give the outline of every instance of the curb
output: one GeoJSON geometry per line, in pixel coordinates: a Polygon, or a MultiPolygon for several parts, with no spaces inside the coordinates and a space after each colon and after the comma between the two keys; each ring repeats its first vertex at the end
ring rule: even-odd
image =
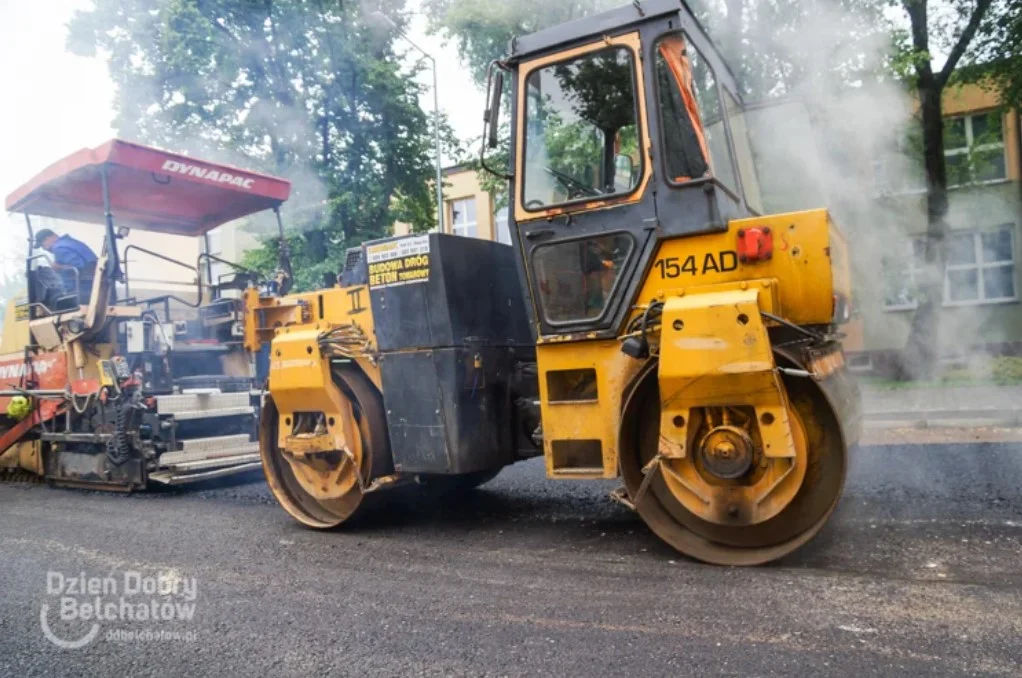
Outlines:
{"type": "Polygon", "coordinates": [[[964,411],[929,411],[868,413],[864,414],[863,421],[865,427],[873,429],[915,428],[982,428],[986,427],[1007,428],[1015,428],[1022,427],[1022,415],[1013,410],[966,410],[964,411]]]}

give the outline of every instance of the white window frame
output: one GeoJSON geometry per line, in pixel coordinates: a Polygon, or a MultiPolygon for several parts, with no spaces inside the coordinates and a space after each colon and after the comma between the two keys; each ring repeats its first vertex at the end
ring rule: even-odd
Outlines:
{"type": "Polygon", "coordinates": [[[450,215],[451,233],[465,237],[478,237],[478,207],[475,196],[470,196],[465,198],[453,199],[448,202],[450,209],[450,215]],[[466,214],[466,222],[458,225],[456,216],[459,212],[458,205],[471,202],[475,216],[472,221],[467,221],[467,214],[468,210],[465,210],[466,214]]]}
{"type": "MultiPolygon", "coordinates": [[[[956,307],[1001,304],[1019,301],[1019,287],[1017,269],[1014,274],[1014,297],[1005,297],[987,298],[983,277],[984,270],[994,268],[1017,268],[1016,249],[1016,224],[1006,223],[991,228],[959,231],[952,231],[949,235],[953,236],[970,235],[973,240],[975,259],[973,263],[959,264],[946,264],[944,273],[942,307],[956,307]],[[1011,260],[986,262],[982,259],[982,234],[995,232],[1007,229],[1010,238],[1011,260]],[[950,296],[950,280],[949,271],[973,270],[977,270],[977,286],[979,297],[974,299],[951,301],[950,296]]],[[[919,236],[913,236],[906,241],[908,266],[907,270],[908,284],[914,287],[916,283],[916,277],[920,270],[916,265],[913,243],[924,238],[919,236]]],[[[888,305],[885,299],[882,310],[894,312],[898,311],[915,310],[918,306],[917,301],[909,304],[888,305]]]]}
{"type": "Polygon", "coordinates": [[[945,119],[945,125],[949,120],[963,119],[966,138],[964,147],[958,147],[951,149],[945,148],[944,154],[946,159],[951,156],[975,154],[990,151],[1000,150],[1004,161],[1005,173],[1003,177],[978,181],[972,180],[973,168],[969,166],[970,182],[963,184],[948,184],[948,188],[956,188],[973,185],[982,185],[1002,183],[1008,180],[1008,164],[1006,155],[1005,136],[1006,132],[1003,115],[996,116],[1001,128],[1001,141],[999,142],[975,145],[973,126],[973,119],[980,116],[985,117],[995,113],[995,111],[988,111],[979,113],[971,113],[963,115],[950,116],[945,119]]]}
{"type": "MultiPolygon", "coordinates": [[[[912,289],[916,287],[917,274],[921,272],[921,268],[916,265],[916,261],[914,249],[914,243],[922,239],[918,237],[909,237],[904,243],[906,251],[905,259],[908,263],[906,268],[907,282],[912,289]]],[[[896,311],[913,310],[917,308],[918,304],[915,300],[909,304],[887,304],[886,299],[883,299],[883,309],[886,311],[896,311]]]]}
{"type": "Polygon", "coordinates": [[[510,236],[510,204],[495,210],[493,218],[494,238],[495,241],[503,244],[511,245],[512,243],[510,236]],[[501,238],[502,229],[507,235],[506,241],[501,238]]]}
{"type": "Polygon", "coordinates": [[[911,151],[904,140],[897,140],[892,151],[881,151],[872,163],[873,181],[873,196],[880,197],[924,194],[927,190],[925,173],[918,159],[913,159],[911,151]],[[895,162],[900,165],[895,172],[891,175],[901,180],[899,186],[894,186],[888,171],[895,162]],[[912,185],[904,179],[919,179],[921,186],[912,185]]]}
{"type": "Polygon", "coordinates": [[[947,264],[944,277],[943,305],[950,307],[969,306],[1015,302],[1019,300],[1015,253],[1015,227],[1011,224],[1003,224],[994,228],[970,231],[955,231],[950,235],[972,235],[975,261],[967,264],[947,264]],[[984,281],[983,274],[988,269],[1010,267],[1013,271],[1013,275],[1015,279],[1014,290],[1014,295],[1010,297],[1003,297],[987,298],[984,281]],[[1001,231],[1005,229],[1009,232],[1011,260],[988,262],[983,261],[982,234],[1001,231]],[[974,299],[950,301],[950,271],[967,271],[976,269],[978,298],[974,299]]]}

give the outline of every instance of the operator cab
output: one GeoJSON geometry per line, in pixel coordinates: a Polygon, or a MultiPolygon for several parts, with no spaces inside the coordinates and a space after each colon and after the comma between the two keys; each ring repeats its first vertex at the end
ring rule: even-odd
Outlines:
{"type": "Polygon", "coordinates": [[[490,105],[487,115],[491,148],[495,144],[496,116],[505,72],[512,82],[512,167],[511,230],[513,245],[519,249],[532,300],[533,324],[541,337],[595,332],[595,336],[613,336],[625,320],[659,240],[726,230],[728,221],[760,213],[760,197],[740,99],[734,77],[687,6],[679,0],[648,0],[515,39],[508,59],[491,66],[490,105]]]}

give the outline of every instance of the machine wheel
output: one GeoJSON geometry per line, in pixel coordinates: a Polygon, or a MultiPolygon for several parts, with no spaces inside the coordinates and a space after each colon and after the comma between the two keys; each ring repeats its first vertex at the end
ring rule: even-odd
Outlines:
{"type": "MultiPolygon", "coordinates": [[[[271,397],[267,395],[260,419],[260,450],[264,471],[271,490],[282,507],[297,520],[308,526],[321,529],[333,528],[352,518],[374,495],[365,495],[358,481],[351,482],[356,467],[347,456],[340,455],[329,467],[313,469],[303,468],[297,471],[329,483],[347,487],[341,496],[326,498],[314,496],[297,476],[295,465],[302,463],[291,460],[277,447],[279,418],[277,408],[271,397]]],[[[362,374],[350,369],[335,369],[334,380],[349,399],[359,435],[355,457],[361,460],[358,471],[363,484],[367,485],[372,479],[389,473],[392,466],[384,412],[379,394],[362,374]]]]}
{"type": "MultiPolygon", "coordinates": [[[[798,444],[804,445],[808,460],[805,476],[792,501],[774,517],[757,524],[737,526],[709,522],[690,513],[672,493],[658,470],[635,509],[655,534],[683,554],[708,563],[737,566],[758,565],[783,557],[807,542],[822,529],[836,506],[842,492],[847,464],[847,451],[838,419],[823,394],[811,379],[784,376],[784,384],[788,392],[791,419],[798,444]]],[[[635,498],[644,479],[642,470],[656,455],[659,440],[660,404],[656,365],[652,363],[638,379],[626,402],[621,437],[621,471],[630,496],[635,498]]]]}

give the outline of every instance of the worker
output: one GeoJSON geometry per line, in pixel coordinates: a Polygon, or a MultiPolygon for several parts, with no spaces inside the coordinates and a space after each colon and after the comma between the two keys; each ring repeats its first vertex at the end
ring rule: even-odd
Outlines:
{"type": "Polygon", "coordinates": [[[53,230],[41,229],[36,235],[34,244],[53,255],[52,266],[60,276],[67,294],[77,294],[79,304],[88,305],[96,270],[97,258],[93,251],[84,243],[68,235],[57,235],[53,230]]]}

